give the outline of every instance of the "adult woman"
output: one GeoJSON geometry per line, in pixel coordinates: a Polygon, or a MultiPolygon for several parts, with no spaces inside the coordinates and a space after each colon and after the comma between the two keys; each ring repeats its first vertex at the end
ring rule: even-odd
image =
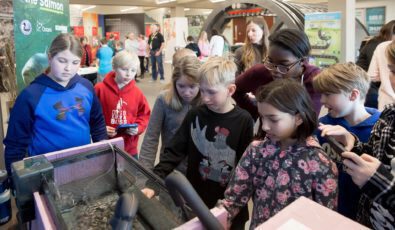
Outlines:
{"type": "Polygon", "coordinates": [[[269,33],[267,25],[263,18],[254,18],[248,22],[246,30],[247,34],[245,41],[245,45],[238,48],[235,52],[235,61],[238,67],[237,75],[241,74],[246,70],[258,63],[262,63],[267,53],[268,39],[269,33]]]}
{"type": "Polygon", "coordinates": [[[318,67],[310,65],[308,62],[308,57],[311,47],[307,35],[302,31],[294,29],[285,29],[278,31],[269,36],[270,46],[269,44],[268,55],[263,64],[257,64],[239,76],[236,80],[236,84],[237,88],[236,92],[233,96],[239,106],[249,111],[254,119],[258,119],[258,112],[254,98],[251,98],[248,93],[255,94],[259,86],[267,84],[275,79],[284,78],[292,78],[304,85],[306,88],[313,101],[315,112],[319,113],[321,107],[320,100],[320,94],[315,92],[312,85],[312,80],[320,71],[318,67]]]}
{"type": "Polygon", "coordinates": [[[198,40],[198,46],[200,50],[201,54],[202,55],[199,57],[205,58],[203,57],[208,57],[210,54],[210,45],[207,37],[207,33],[206,31],[202,31],[198,40]]]}
{"type": "MultiPolygon", "coordinates": [[[[366,71],[368,71],[374,52],[376,48],[380,43],[393,40],[395,33],[395,19],[383,25],[378,35],[375,36],[366,43],[361,49],[360,54],[356,63],[366,71]]],[[[378,108],[378,90],[380,86],[380,82],[375,82],[373,81],[368,92],[365,103],[365,106],[369,107],[378,108]]]]}
{"type": "Polygon", "coordinates": [[[81,64],[80,62],[81,67],[89,66],[91,65],[93,61],[92,54],[92,49],[88,42],[88,38],[85,36],[83,37],[81,37],[80,40],[82,47],[83,54],[81,58],[81,64]]]}

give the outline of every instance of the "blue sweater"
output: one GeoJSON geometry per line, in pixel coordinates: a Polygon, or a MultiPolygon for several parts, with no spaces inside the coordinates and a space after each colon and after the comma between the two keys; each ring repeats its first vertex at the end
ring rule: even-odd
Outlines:
{"type": "Polygon", "coordinates": [[[77,75],[72,78],[66,87],[64,87],[54,81],[44,74],[42,74],[35,79],[29,86],[25,88],[17,98],[14,106],[11,112],[7,135],[3,142],[5,145],[5,160],[7,172],[11,175],[11,163],[21,160],[26,156],[33,156],[50,152],[83,145],[91,143],[91,137],[94,142],[107,139],[106,127],[100,103],[94,92],[92,84],[87,80],[77,75]]]}
{"type": "MultiPolygon", "coordinates": [[[[343,169],[343,165],[337,164],[339,170],[338,189],[339,187],[338,200],[338,212],[343,215],[355,220],[358,207],[359,200],[361,195],[361,191],[353,182],[351,178],[343,169]]],[[[380,113],[378,110],[371,108],[366,108],[367,112],[372,115],[365,120],[355,126],[351,126],[344,118],[333,118],[328,115],[320,118],[319,121],[320,123],[332,125],[339,125],[345,128],[350,132],[354,134],[363,142],[367,142],[369,138],[372,129],[377,120],[379,119],[380,113]]],[[[335,162],[339,162],[341,160],[336,158],[336,154],[333,154],[331,148],[327,142],[326,139],[321,137],[321,132],[317,131],[316,133],[319,141],[325,151],[335,162]]]]}

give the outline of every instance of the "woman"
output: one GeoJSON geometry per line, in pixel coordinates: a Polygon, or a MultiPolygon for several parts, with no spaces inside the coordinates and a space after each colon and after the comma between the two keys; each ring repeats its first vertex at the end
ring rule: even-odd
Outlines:
{"type": "Polygon", "coordinates": [[[268,55],[263,64],[258,64],[249,69],[238,77],[236,80],[237,91],[233,96],[239,106],[249,111],[255,121],[258,117],[258,113],[254,97],[249,96],[249,93],[255,94],[257,90],[260,86],[265,85],[276,79],[287,78],[292,78],[305,86],[313,101],[315,111],[316,111],[318,115],[321,107],[320,98],[320,94],[314,91],[312,84],[313,78],[320,72],[319,68],[308,63],[308,57],[311,47],[307,35],[302,31],[294,29],[283,29],[269,36],[270,46],[269,44],[268,55]]]}
{"type": "Polygon", "coordinates": [[[238,48],[235,52],[235,61],[238,67],[237,76],[253,66],[258,63],[262,63],[267,53],[268,40],[269,32],[266,22],[263,18],[254,18],[247,23],[245,45],[238,48]]]}
{"type": "Polygon", "coordinates": [[[85,35],[84,37],[81,37],[80,40],[82,47],[83,54],[81,58],[81,61],[80,66],[83,67],[89,67],[92,63],[93,62],[92,55],[92,49],[90,45],[88,43],[88,39],[85,35]]]}
{"type": "MultiPolygon", "coordinates": [[[[395,19],[386,24],[382,26],[382,27],[378,35],[375,36],[366,43],[361,49],[360,54],[356,63],[366,71],[368,71],[374,52],[376,48],[380,43],[393,40],[395,33],[395,19]]],[[[365,106],[369,107],[378,108],[378,90],[380,86],[380,82],[372,82],[365,101],[365,106]]]]}
{"type": "Polygon", "coordinates": [[[206,31],[202,31],[198,40],[198,46],[200,50],[201,54],[200,58],[204,58],[209,56],[210,54],[210,45],[207,37],[207,33],[206,31]]]}

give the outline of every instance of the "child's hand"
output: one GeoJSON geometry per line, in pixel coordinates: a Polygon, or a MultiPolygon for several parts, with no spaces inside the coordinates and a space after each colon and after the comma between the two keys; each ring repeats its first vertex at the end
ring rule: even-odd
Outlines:
{"type": "Polygon", "coordinates": [[[141,191],[147,198],[151,199],[155,194],[154,190],[147,188],[142,189],[141,191]]]}
{"type": "Polygon", "coordinates": [[[107,133],[110,138],[111,138],[117,135],[116,129],[115,128],[110,126],[106,126],[107,133]]]}
{"type": "Polygon", "coordinates": [[[345,159],[344,158],[343,163],[346,167],[346,171],[352,178],[352,179],[356,185],[360,187],[360,188],[364,186],[368,180],[372,177],[377,170],[381,163],[378,159],[371,156],[367,154],[363,154],[360,156],[352,152],[346,152],[342,153],[342,155],[345,159]]]}
{"type": "Polygon", "coordinates": [[[138,127],[134,127],[136,128],[128,128],[126,131],[127,134],[133,136],[138,134],[138,127]]]}
{"type": "Polygon", "coordinates": [[[321,123],[320,124],[318,128],[320,131],[321,129],[321,136],[323,137],[328,136],[332,136],[338,141],[342,144],[344,145],[345,149],[349,151],[353,148],[355,141],[355,140],[354,136],[343,127],[339,125],[334,126],[332,125],[325,125],[321,123]]]}

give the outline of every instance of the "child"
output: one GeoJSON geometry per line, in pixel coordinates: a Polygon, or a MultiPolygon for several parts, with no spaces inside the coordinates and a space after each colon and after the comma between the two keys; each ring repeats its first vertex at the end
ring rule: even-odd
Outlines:
{"type": "Polygon", "coordinates": [[[4,140],[5,148],[5,161],[8,175],[11,175],[11,163],[21,160],[26,156],[33,156],[64,149],[91,143],[91,139],[95,142],[107,139],[105,128],[105,124],[100,103],[95,95],[93,87],[91,83],[77,74],[83,52],[80,41],[72,35],[68,34],[59,34],[52,42],[48,52],[49,69],[48,73],[44,73],[40,75],[27,87],[18,96],[11,112],[7,135],[4,140]]]}
{"type": "Polygon", "coordinates": [[[98,66],[98,73],[97,82],[102,82],[107,73],[111,72],[111,61],[114,53],[113,49],[108,46],[106,38],[102,38],[100,41],[101,46],[97,52],[96,55],[96,66],[98,66]]]}
{"type": "MultiPolygon", "coordinates": [[[[161,156],[159,164],[155,166],[153,171],[163,179],[186,157],[188,157],[188,164],[186,176],[202,199],[209,208],[213,208],[216,204],[217,200],[223,198],[223,194],[233,169],[251,140],[253,133],[253,122],[251,117],[248,113],[232,103],[232,95],[235,91],[235,73],[237,68],[234,62],[221,57],[213,57],[203,64],[199,71],[201,77],[200,86],[200,91],[203,105],[189,111],[176,134],[161,156]]],[[[239,227],[243,226],[248,217],[248,210],[244,209],[239,218],[239,227]]],[[[149,198],[155,194],[153,190],[146,188],[142,190],[149,198]]]]}
{"type": "MultiPolygon", "coordinates": [[[[360,158],[371,163],[375,160],[362,153],[370,154],[381,162],[380,167],[366,185],[361,182],[357,183],[361,189],[362,193],[356,218],[358,222],[374,229],[394,229],[395,211],[393,199],[394,193],[390,194],[387,189],[392,189],[394,181],[390,175],[391,169],[394,170],[395,142],[394,130],[395,124],[395,103],[387,105],[372,129],[368,142],[366,143],[361,142],[358,137],[350,133],[340,126],[323,125],[319,127],[321,131],[321,136],[334,136],[344,145],[346,150],[354,152],[359,155],[363,154],[360,158]],[[384,193],[388,203],[384,204],[381,200],[384,193]]],[[[346,172],[358,181],[358,177],[363,177],[357,171],[366,169],[362,168],[365,164],[357,159],[350,153],[343,153],[342,156],[347,158],[342,163],[347,166],[346,172]]],[[[395,42],[393,42],[387,47],[386,54],[391,78],[395,78],[395,42]]]]}
{"type": "Polygon", "coordinates": [[[251,196],[253,201],[253,211],[250,229],[254,229],[260,224],[264,222],[301,196],[307,197],[331,209],[336,209],[337,201],[337,171],[336,166],[326,155],[320,147],[318,142],[311,136],[316,128],[317,120],[309,95],[301,83],[286,79],[272,82],[257,91],[258,111],[262,120],[262,128],[266,133],[264,140],[252,142],[245,152],[238,165],[225,193],[225,199],[221,202],[227,210],[229,222],[237,214],[241,208],[246,206],[251,196]]]}
{"type": "Polygon", "coordinates": [[[102,83],[96,84],[95,89],[96,93],[102,104],[107,127],[107,133],[110,138],[121,136],[124,138],[125,144],[125,150],[130,154],[137,159],[138,155],[137,147],[138,141],[138,137],[146,128],[150,115],[150,110],[149,105],[145,97],[139,88],[135,84],[134,79],[139,69],[139,59],[135,53],[130,53],[125,50],[116,54],[113,59],[113,71],[108,74],[102,83]],[[137,124],[138,126],[134,128],[129,128],[122,132],[117,130],[116,127],[123,124],[137,124]]]}
{"type": "MultiPolygon", "coordinates": [[[[163,155],[164,147],[169,145],[171,140],[180,126],[188,111],[194,106],[200,104],[199,85],[200,77],[198,73],[198,70],[201,65],[199,60],[193,56],[185,56],[178,61],[173,70],[172,79],[171,83],[167,86],[166,90],[159,95],[156,100],[145,136],[140,151],[140,162],[147,168],[152,169],[156,158],[160,135],[162,146],[161,144],[160,154],[163,155]]],[[[186,169],[186,164],[184,164],[182,168],[178,167],[178,170],[185,173],[186,169]]],[[[177,57],[179,52],[176,52],[177,57]]]]}
{"type": "MultiPolygon", "coordinates": [[[[315,91],[321,93],[321,102],[328,110],[328,114],[319,120],[321,124],[338,125],[345,127],[350,132],[355,133],[362,142],[367,142],[374,123],[378,120],[380,113],[377,109],[369,108],[365,108],[364,103],[369,87],[369,77],[363,69],[352,63],[346,63],[344,64],[335,64],[324,70],[313,79],[313,86],[315,91]]],[[[351,219],[355,220],[361,192],[359,188],[352,182],[351,178],[343,169],[342,165],[338,165],[339,171],[339,188],[338,211],[341,214],[351,219]]],[[[340,156],[334,152],[331,148],[326,139],[321,137],[317,131],[319,142],[327,154],[336,162],[341,162],[340,156]]]]}
{"type": "Polygon", "coordinates": [[[198,46],[194,41],[194,38],[192,36],[188,36],[187,39],[187,45],[188,46],[184,47],[190,49],[195,52],[196,56],[199,57],[201,56],[201,54],[200,50],[198,46]]]}

